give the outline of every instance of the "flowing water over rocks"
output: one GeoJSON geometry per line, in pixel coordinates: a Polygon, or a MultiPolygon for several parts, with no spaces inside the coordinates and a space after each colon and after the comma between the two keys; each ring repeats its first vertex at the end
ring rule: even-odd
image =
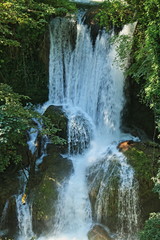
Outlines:
{"type": "MultiPolygon", "coordinates": [[[[59,162],[58,155],[55,156],[54,162],[63,168],[65,161],[73,162],[67,166],[67,173],[70,173],[69,177],[59,177],[61,181],[57,184],[53,184],[49,181],[49,193],[52,187],[58,192],[58,197],[53,195],[56,200],[53,209],[46,211],[53,211],[53,217],[45,222],[48,224],[47,233],[45,231],[40,232],[36,238],[40,240],[99,240],[103,239],[108,240],[112,239],[117,240],[137,240],[136,234],[138,230],[139,215],[138,200],[138,184],[135,178],[133,169],[127,162],[125,156],[118,151],[117,147],[120,142],[125,140],[132,139],[132,136],[122,133],[120,129],[121,123],[121,113],[124,103],[123,91],[124,83],[124,77],[122,72],[118,66],[114,62],[116,54],[116,46],[110,44],[111,35],[102,30],[99,33],[93,45],[90,29],[82,23],[80,19],[77,20],[57,17],[50,23],[50,56],[49,79],[49,99],[45,106],[53,105],[62,109],[68,119],[65,123],[64,129],[67,125],[68,137],[68,151],[59,162]]],[[[16,196],[17,211],[19,226],[19,240],[28,240],[35,236],[32,223],[32,216],[36,215],[32,210],[31,203],[26,201],[26,205],[22,206],[22,199],[27,183],[22,173],[21,178],[23,185],[20,191],[16,196]]],[[[37,163],[37,173],[43,160],[43,157],[47,155],[47,150],[48,138],[42,153],[37,163]]],[[[49,177],[44,175],[43,189],[44,191],[48,180],[55,181],[50,167],[49,177]]],[[[35,139],[38,133],[34,133],[30,139],[29,144],[34,144],[29,148],[34,154],[35,150],[35,139]]],[[[51,201],[44,196],[47,200],[46,204],[51,205],[51,201]]],[[[49,163],[52,163],[52,156],[50,153],[49,159],[49,163]]],[[[39,194],[43,199],[43,191],[39,194]]],[[[36,203],[32,205],[36,210],[36,203]]]]}
{"type": "Polygon", "coordinates": [[[73,20],[60,18],[56,18],[51,22],[50,29],[51,40],[50,59],[49,104],[62,106],[68,117],[68,158],[72,161],[74,170],[69,179],[65,180],[59,188],[59,194],[53,226],[49,234],[41,237],[38,239],[59,240],[83,240],[92,239],[99,240],[98,236],[91,236],[88,232],[92,229],[94,230],[94,224],[100,224],[102,228],[107,229],[104,239],[129,240],[137,240],[136,234],[138,230],[138,195],[137,197],[138,184],[135,178],[133,169],[127,164],[126,159],[123,154],[118,151],[117,146],[119,142],[132,137],[121,133],[120,126],[121,113],[124,101],[123,96],[123,91],[124,79],[122,71],[115,65],[114,61],[116,53],[115,46],[110,45],[110,35],[103,31],[100,32],[93,46],[90,34],[90,30],[87,26],[80,22],[77,23],[73,20]],[[72,38],[73,32],[76,37],[72,38]]]}

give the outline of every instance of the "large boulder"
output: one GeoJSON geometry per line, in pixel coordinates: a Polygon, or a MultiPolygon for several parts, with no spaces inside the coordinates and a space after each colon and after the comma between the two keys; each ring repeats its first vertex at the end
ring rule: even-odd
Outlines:
{"type": "Polygon", "coordinates": [[[53,144],[48,144],[47,151],[47,156],[43,159],[43,163],[40,166],[39,171],[35,177],[30,184],[30,197],[33,203],[32,209],[33,209],[32,213],[33,221],[33,231],[38,235],[45,232],[49,231],[51,226],[53,225],[56,209],[56,205],[58,197],[58,192],[59,188],[65,179],[71,174],[72,170],[72,163],[69,159],[63,158],[60,154],[60,149],[53,144]]]}
{"type": "Polygon", "coordinates": [[[56,134],[60,137],[65,138],[63,139],[67,140],[67,130],[68,120],[61,106],[58,106],[50,105],[46,110],[44,114],[44,116],[47,116],[51,121],[56,128],[60,129],[60,131],[56,134]]]}
{"type": "Polygon", "coordinates": [[[88,235],[88,239],[91,240],[113,240],[113,237],[112,239],[110,235],[102,226],[98,225],[97,225],[93,226],[93,228],[89,231],[88,235]]]}
{"type": "Polygon", "coordinates": [[[101,161],[91,167],[88,171],[88,175],[89,195],[91,203],[92,211],[92,216],[94,221],[109,227],[112,232],[116,232],[117,231],[118,221],[118,190],[120,179],[120,172],[119,163],[118,159],[114,156],[112,158],[108,160],[107,158],[102,159],[101,161]]]}

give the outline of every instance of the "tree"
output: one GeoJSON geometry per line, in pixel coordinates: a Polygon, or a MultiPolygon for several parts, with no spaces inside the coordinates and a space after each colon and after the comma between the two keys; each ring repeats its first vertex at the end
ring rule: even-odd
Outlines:
{"type": "Polygon", "coordinates": [[[36,39],[41,33],[45,31],[45,27],[48,23],[51,16],[62,15],[64,16],[66,13],[75,11],[75,6],[66,0],[54,0],[50,1],[48,0],[42,1],[28,0],[2,0],[0,3],[0,44],[6,46],[12,46],[16,47],[21,46],[25,42],[30,42],[36,39]],[[22,34],[24,30],[27,34],[25,35],[28,36],[25,40],[22,34]]]}

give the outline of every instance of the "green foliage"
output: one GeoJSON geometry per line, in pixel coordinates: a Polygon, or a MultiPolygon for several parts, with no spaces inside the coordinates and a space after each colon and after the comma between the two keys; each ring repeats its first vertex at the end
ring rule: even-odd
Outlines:
{"type": "Polygon", "coordinates": [[[47,101],[48,93],[47,83],[48,81],[48,60],[49,42],[48,23],[52,17],[60,16],[64,16],[68,13],[75,11],[75,5],[66,0],[37,1],[31,0],[2,0],[0,3],[0,49],[1,47],[0,56],[0,74],[1,82],[6,83],[12,87],[14,91],[31,97],[31,101],[35,103],[41,103],[47,101]]]}
{"type": "Polygon", "coordinates": [[[101,26],[105,26],[107,30],[109,30],[114,27],[119,28],[120,28],[125,24],[131,22],[133,22],[133,17],[134,13],[131,7],[124,1],[120,1],[118,0],[114,1],[110,0],[106,0],[101,6],[99,11],[97,15],[96,14],[96,19],[101,26]]]}
{"type": "Polygon", "coordinates": [[[150,216],[149,220],[146,221],[143,231],[140,234],[140,240],[159,240],[160,238],[160,213],[152,213],[150,216]]]}
{"type": "Polygon", "coordinates": [[[29,0],[31,1],[23,0],[7,0],[9,1],[2,0],[0,4],[0,33],[1,35],[0,40],[0,44],[4,45],[15,46],[15,47],[20,46],[25,42],[26,44],[34,40],[44,31],[44,27],[47,24],[50,17],[56,15],[64,15],[70,11],[75,10],[74,5],[66,1],[61,0],[57,1],[58,0],[48,1],[39,1],[29,0]],[[21,33],[25,30],[27,39],[24,39],[21,33]]]}
{"type": "Polygon", "coordinates": [[[160,43],[159,45],[160,37],[160,4],[159,0],[130,0],[122,1],[118,0],[114,1],[110,0],[106,0],[102,5],[98,14],[97,15],[97,19],[100,24],[108,29],[113,28],[121,28],[124,24],[129,23],[137,22],[136,30],[134,35],[133,46],[132,41],[128,41],[125,36],[123,38],[125,38],[123,42],[122,37],[117,38],[116,42],[119,42],[118,52],[121,63],[125,62],[125,57],[128,51],[128,45],[130,48],[132,44],[131,60],[130,65],[126,72],[126,75],[130,76],[141,85],[141,98],[143,102],[151,108],[154,112],[158,130],[160,131],[160,67],[160,43]]]}
{"type": "Polygon", "coordinates": [[[140,187],[141,188],[144,190],[139,192],[145,192],[145,194],[153,194],[150,192],[147,193],[148,189],[152,189],[154,186],[152,179],[153,176],[156,177],[158,166],[159,168],[159,164],[157,159],[159,156],[160,146],[155,144],[155,146],[149,143],[139,143],[135,144],[135,147],[133,147],[124,153],[128,160],[135,170],[136,178],[138,179],[140,187]]]}
{"type": "Polygon", "coordinates": [[[133,42],[132,39],[132,37],[128,35],[123,35],[124,34],[117,36],[117,35],[113,37],[112,36],[111,44],[115,44],[116,48],[117,55],[116,56],[115,61],[122,70],[126,69],[127,65],[128,65],[128,61],[129,55],[131,51],[133,42]]]}
{"type": "Polygon", "coordinates": [[[0,154],[0,172],[3,172],[11,163],[18,164],[22,159],[21,155],[18,152],[18,148],[22,145],[26,145],[26,131],[30,129],[31,127],[35,127],[32,119],[35,118],[44,123],[44,127],[41,131],[42,134],[46,134],[52,139],[55,144],[63,144],[65,141],[57,136],[56,135],[58,129],[54,127],[47,117],[42,116],[29,107],[23,107],[22,103],[22,99],[28,100],[28,97],[14,93],[12,89],[8,85],[4,84],[0,84],[0,154]]]}

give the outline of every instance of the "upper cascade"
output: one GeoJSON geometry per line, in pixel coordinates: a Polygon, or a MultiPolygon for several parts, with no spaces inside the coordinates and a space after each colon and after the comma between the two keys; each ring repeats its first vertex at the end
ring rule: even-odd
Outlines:
{"type": "Polygon", "coordinates": [[[123,73],[114,62],[116,54],[115,46],[110,44],[111,35],[103,31],[100,32],[96,39],[94,47],[90,35],[90,30],[87,25],[83,25],[81,22],[76,25],[72,20],[63,18],[57,18],[52,21],[50,28],[51,38],[50,63],[49,96],[49,101],[51,104],[69,106],[67,110],[68,114],[75,114],[80,111],[83,113],[87,114],[96,128],[96,132],[100,137],[102,141],[106,144],[110,143],[116,139],[119,140],[120,128],[120,117],[123,106],[123,90],[124,80],[123,73]],[[77,36],[73,39],[73,30],[77,36]]]}

